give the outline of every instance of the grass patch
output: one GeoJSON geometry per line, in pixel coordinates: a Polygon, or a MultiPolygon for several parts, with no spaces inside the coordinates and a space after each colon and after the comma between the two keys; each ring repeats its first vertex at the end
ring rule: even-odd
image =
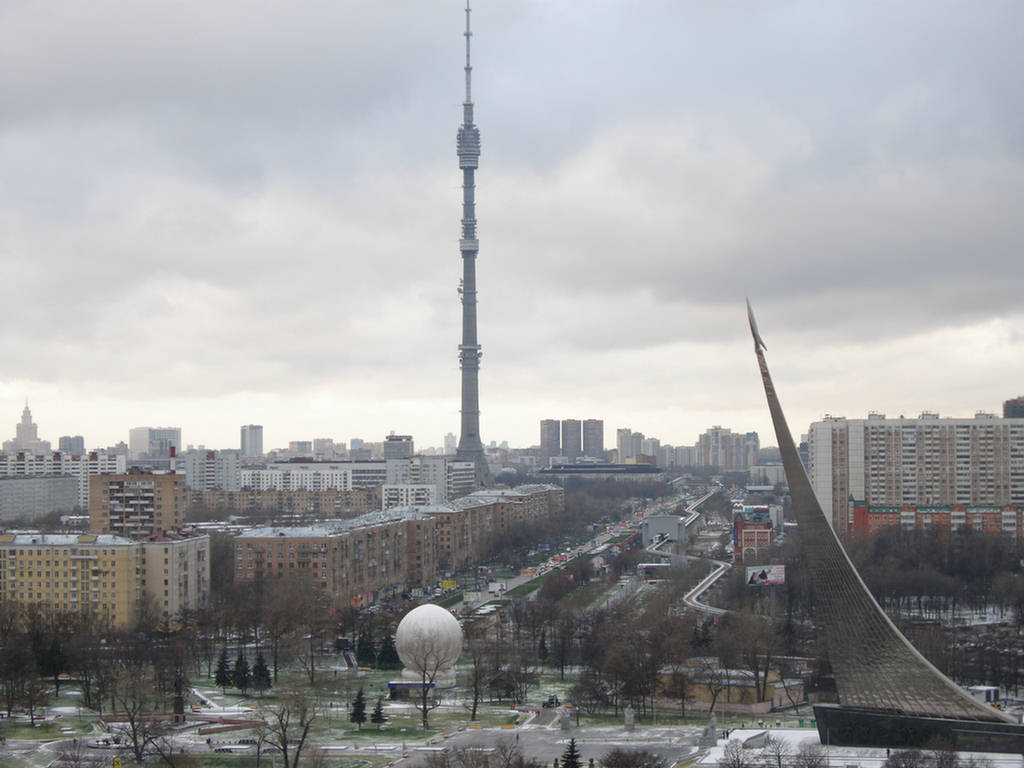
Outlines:
{"type": "Polygon", "coordinates": [[[463,600],[464,596],[463,592],[460,590],[432,601],[435,604],[444,608],[450,608],[463,600]]]}

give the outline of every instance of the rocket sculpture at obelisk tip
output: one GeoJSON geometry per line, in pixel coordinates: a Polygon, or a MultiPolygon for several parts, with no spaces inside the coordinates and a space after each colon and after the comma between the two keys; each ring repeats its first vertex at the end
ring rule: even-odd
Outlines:
{"type": "Polygon", "coordinates": [[[760,336],[750,303],[749,298],[746,301],[747,313],[751,331],[754,339],[755,348],[766,349],[766,346],[760,336]]]}
{"type": "Polygon", "coordinates": [[[461,392],[461,431],[455,460],[473,462],[475,466],[475,480],[477,487],[490,485],[490,476],[479,431],[479,392],[478,375],[481,350],[477,336],[477,301],[475,264],[479,246],[475,213],[475,170],[478,166],[480,153],[480,133],[474,122],[471,92],[470,31],[470,8],[467,0],[465,37],[466,43],[465,82],[465,98],[463,104],[463,122],[457,133],[457,153],[463,176],[463,197],[460,246],[463,263],[463,276],[459,290],[463,312],[462,343],[458,346],[462,381],[461,392]]]}

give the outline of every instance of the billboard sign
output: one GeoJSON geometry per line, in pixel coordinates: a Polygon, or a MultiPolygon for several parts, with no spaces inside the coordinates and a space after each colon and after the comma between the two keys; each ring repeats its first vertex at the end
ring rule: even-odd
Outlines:
{"type": "Polygon", "coordinates": [[[752,586],[783,584],[785,583],[785,565],[765,565],[763,566],[748,566],[746,569],[746,584],[752,586]]]}

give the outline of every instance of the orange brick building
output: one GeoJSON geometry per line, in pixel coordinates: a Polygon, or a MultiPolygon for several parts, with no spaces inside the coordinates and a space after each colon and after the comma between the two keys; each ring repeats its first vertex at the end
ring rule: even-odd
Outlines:
{"type": "Polygon", "coordinates": [[[993,533],[1017,538],[1021,536],[1023,508],[1013,505],[915,505],[911,504],[870,506],[866,503],[850,498],[846,532],[851,535],[869,535],[883,528],[899,527],[905,530],[920,530],[937,529],[954,531],[966,528],[981,532],[993,533]]]}

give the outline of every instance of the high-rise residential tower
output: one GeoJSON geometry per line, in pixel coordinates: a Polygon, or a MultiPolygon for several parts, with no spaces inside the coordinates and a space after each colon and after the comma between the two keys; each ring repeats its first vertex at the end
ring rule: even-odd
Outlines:
{"type": "Polygon", "coordinates": [[[558,420],[552,419],[545,419],[540,421],[540,449],[541,457],[546,467],[551,458],[555,456],[560,456],[561,447],[560,424],[558,420]]]}
{"type": "Polygon", "coordinates": [[[242,458],[260,458],[263,454],[263,426],[250,424],[241,426],[240,431],[240,449],[242,458]]]}
{"type": "Polygon", "coordinates": [[[604,424],[603,420],[597,419],[585,419],[582,424],[582,447],[583,455],[589,458],[594,458],[603,459],[605,455],[604,446],[604,424]]]}
{"type": "Polygon", "coordinates": [[[562,455],[566,457],[570,462],[574,462],[582,455],[581,422],[577,419],[565,419],[561,421],[561,447],[562,455]]]}
{"type": "Polygon", "coordinates": [[[85,441],[83,436],[79,435],[75,436],[60,436],[58,442],[60,452],[69,453],[73,455],[80,456],[85,453],[85,441]]]}
{"type": "Polygon", "coordinates": [[[994,414],[978,413],[972,418],[940,418],[937,413],[925,412],[916,418],[888,418],[883,414],[871,412],[865,420],[830,416],[811,424],[808,436],[810,482],[819,502],[837,530],[845,531],[850,513],[850,498],[871,505],[996,506],[1024,504],[1024,469],[1018,457],[1024,455],[1024,418],[997,418],[994,414]]]}
{"type": "Polygon", "coordinates": [[[476,482],[478,486],[490,485],[490,476],[479,431],[479,393],[478,376],[481,351],[477,336],[476,258],[478,251],[477,226],[475,214],[475,174],[480,154],[480,133],[474,122],[471,92],[470,31],[470,8],[467,0],[465,37],[466,43],[465,82],[465,98],[463,104],[463,122],[457,133],[457,153],[463,176],[463,198],[460,247],[463,263],[463,274],[460,290],[463,313],[462,342],[459,347],[461,374],[461,431],[456,457],[457,461],[472,461],[476,468],[476,482]]]}

